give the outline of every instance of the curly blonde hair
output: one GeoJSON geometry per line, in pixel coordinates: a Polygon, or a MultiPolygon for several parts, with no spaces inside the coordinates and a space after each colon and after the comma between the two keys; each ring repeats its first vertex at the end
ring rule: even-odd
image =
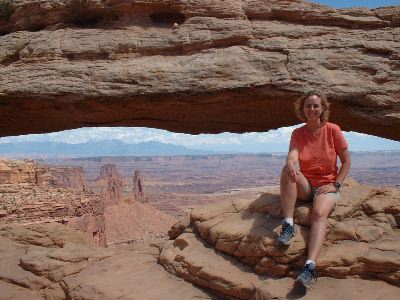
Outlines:
{"type": "Polygon", "coordinates": [[[306,122],[306,118],[304,114],[304,110],[303,109],[305,100],[309,97],[314,95],[319,97],[321,99],[321,103],[323,110],[323,111],[320,117],[321,122],[325,122],[328,121],[330,110],[329,111],[330,104],[327,99],[326,95],[322,92],[317,90],[310,90],[302,95],[294,104],[295,108],[295,112],[298,118],[304,122],[306,122]]]}

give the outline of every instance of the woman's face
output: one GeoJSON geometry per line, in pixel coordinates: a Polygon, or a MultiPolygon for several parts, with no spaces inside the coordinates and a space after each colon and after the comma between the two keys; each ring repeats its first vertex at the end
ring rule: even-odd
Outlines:
{"type": "Polygon", "coordinates": [[[307,121],[316,120],[320,119],[320,117],[323,111],[323,108],[321,103],[321,99],[316,95],[312,95],[305,99],[303,109],[304,114],[307,120],[307,121]]]}

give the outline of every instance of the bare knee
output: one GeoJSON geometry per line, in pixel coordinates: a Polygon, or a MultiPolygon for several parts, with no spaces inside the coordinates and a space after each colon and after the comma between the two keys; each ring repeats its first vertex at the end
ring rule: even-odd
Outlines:
{"type": "Polygon", "coordinates": [[[294,181],[292,177],[292,176],[289,175],[289,172],[287,167],[286,165],[282,168],[281,175],[281,180],[291,181],[292,182],[296,182],[296,178],[297,176],[296,174],[294,181]]]}
{"type": "Polygon", "coordinates": [[[311,216],[311,220],[312,222],[317,221],[321,221],[326,220],[329,214],[325,209],[317,208],[313,208],[312,211],[311,216]]]}

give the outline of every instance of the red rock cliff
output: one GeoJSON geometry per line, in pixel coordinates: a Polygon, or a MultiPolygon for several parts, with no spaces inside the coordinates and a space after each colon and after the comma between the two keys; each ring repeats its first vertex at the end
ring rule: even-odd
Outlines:
{"type": "Polygon", "coordinates": [[[89,191],[83,190],[83,185],[84,179],[81,170],[74,170],[70,168],[54,169],[49,169],[38,165],[32,161],[24,161],[9,160],[5,161],[0,161],[0,202],[2,206],[0,212],[0,223],[13,224],[28,224],[50,222],[57,222],[65,224],[71,227],[82,231],[95,240],[98,245],[105,245],[104,213],[104,203],[101,198],[89,191]]]}

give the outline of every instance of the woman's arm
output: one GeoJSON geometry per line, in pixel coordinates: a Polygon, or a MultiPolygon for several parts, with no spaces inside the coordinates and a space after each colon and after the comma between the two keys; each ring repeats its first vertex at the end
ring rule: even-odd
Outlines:
{"type": "MultiPolygon", "coordinates": [[[[350,154],[347,148],[346,148],[338,154],[339,157],[342,165],[341,166],[336,181],[340,183],[340,184],[343,182],[347,175],[349,171],[350,167],[350,154]]],[[[333,183],[329,183],[318,188],[316,193],[317,195],[322,194],[333,192],[336,192],[337,190],[333,183]]]]}
{"type": "Polygon", "coordinates": [[[340,183],[341,184],[345,179],[350,169],[351,161],[350,157],[350,153],[347,148],[346,148],[338,154],[339,157],[342,165],[341,166],[336,181],[340,183]]]}
{"type": "Polygon", "coordinates": [[[298,152],[297,148],[292,148],[294,149],[289,149],[289,151],[286,160],[286,170],[293,181],[294,179],[295,181],[295,177],[296,173],[297,175],[299,174],[298,171],[295,166],[298,161],[299,152],[298,152]]]}

